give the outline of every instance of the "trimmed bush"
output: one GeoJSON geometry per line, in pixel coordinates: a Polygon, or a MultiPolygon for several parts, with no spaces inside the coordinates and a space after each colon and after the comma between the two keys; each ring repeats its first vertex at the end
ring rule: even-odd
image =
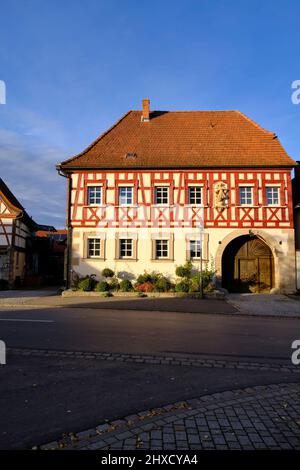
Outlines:
{"type": "Polygon", "coordinates": [[[104,268],[101,273],[103,277],[108,278],[113,278],[115,273],[114,272],[114,271],[109,268],[104,268]]]}
{"type": "Polygon", "coordinates": [[[152,282],[143,282],[145,283],[137,284],[136,283],[135,289],[140,292],[152,292],[154,290],[154,286],[152,282]]]}
{"type": "Polygon", "coordinates": [[[109,283],[109,286],[110,290],[117,291],[120,289],[120,284],[117,278],[115,277],[113,277],[109,283]]]}
{"type": "Polygon", "coordinates": [[[184,279],[180,281],[175,285],[175,291],[177,292],[181,292],[188,293],[190,288],[190,284],[188,279],[184,279]]]}
{"type": "Polygon", "coordinates": [[[166,292],[170,290],[171,286],[171,282],[164,276],[159,276],[155,282],[154,283],[154,287],[157,292],[166,292]]]}
{"type": "Polygon", "coordinates": [[[144,273],[139,275],[137,278],[136,283],[139,284],[143,284],[148,282],[152,282],[153,280],[152,274],[148,273],[145,271],[144,273]]]}
{"type": "Polygon", "coordinates": [[[105,281],[101,281],[99,282],[98,282],[95,288],[95,291],[98,292],[108,292],[109,290],[109,286],[110,288],[109,284],[105,281]]]}
{"type": "Polygon", "coordinates": [[[200,290],[200,280],[201,278],[200,273],[198,273],[194,275],[190,278],[190,283],[189,292],[199,292],[200,290]]]}
{"type": "Polygon", "coordinates": [[[202,274],[203,289],[206,289],[211,282],[215,274],[215,270],[211,269],[210,270],[206,264],[204,271],[203,269],[202,274]]]}
{"type": "Polygon", "coordinates": [[[78,283],[78,289],[82,291],[87,291],[89,290],[90,282],[89,278],[87,277],[80,279],[78,283]]]}
{"type": "Polygon", "coordinates": [[[133,290],[133,287],[131,281],[127,279],[125,279],[120,282],[120,290],[123,292],[129,292],[133,290]]]}
{"type": "Polygon", "coordinates": [[[189,261],[188,261],[183,265],[177,266],[175,272],[175,273],[178,277],[185,278],[190,278],[192,273],[192,263],[189,261]]]}

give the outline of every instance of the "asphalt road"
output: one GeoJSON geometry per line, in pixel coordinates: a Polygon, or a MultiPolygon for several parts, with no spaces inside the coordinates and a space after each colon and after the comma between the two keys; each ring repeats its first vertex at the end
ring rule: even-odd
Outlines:
{"type": "Polygon", "coordinates": [[[46,308],[38,309],[0,310],[0,339],[4,340],[9,347],[65,350],[72,351],[88,351],[142,354],[184,354],[227,357],[232,356],[240,358],[271,359],[289,359],[291,354],[291,344],[293,340],[300,338],[300,319],[284,319],[247,317],[209,314],[203,315],[187,313],[181,313],[103,309],[87,308],[46,308]]]}
{"type": "MultiPolygon", "coordinates": [[[[13,449],[28,448],[56,439],[62,432],[77,432],[97,425],[107,419],[111,420],[154,407],[215,392],[271,383],[280,383],[298,380],[298,375],[272,371],[206,368],[183,366],[109,362],[100,360],[38,356],[21,356],[8,354],[7,365],[0,367],[0,449],[13,449]]],[[[228,359],[253,359],[264,362],[282,360],[290,362],[291,342],[300,336],[300,321],[296,319],[283,319],[246,317],[225,315],[181,313],[85,308],[16,309],[0,310],[0,339],[4,340],[8,347],[82,351],[113,352],[142,354],[191,355],[228,359]]]]}
{"type": "Polygon", "coordinates": [[[296,374],[277,373],[265,371],[236,370],[224,369],[123,363],[80,359],[13,356],[8,356],[8,364],[0,367],[0,407],[1,411],[0,430],[0,449],[23,449],[46,443],[56,439],[66,432],[78,432],[101,424],[105,419],[112,420],[155,407],[200,396],[204,394],[259,385],[297,381],[296,374]]]}

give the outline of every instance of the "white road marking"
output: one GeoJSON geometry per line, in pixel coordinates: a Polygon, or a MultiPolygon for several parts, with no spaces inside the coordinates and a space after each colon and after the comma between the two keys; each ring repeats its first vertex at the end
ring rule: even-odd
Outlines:
{"type": "Polygon", "coordinates": [[[54,321],[52,320],[44,320],[26,319],[16,319],[12,318],[8,319],[4,318],[0,318],[0,321],[4,321],[19,322],[31,322],[48,323],[54,323],[54,321]]]}

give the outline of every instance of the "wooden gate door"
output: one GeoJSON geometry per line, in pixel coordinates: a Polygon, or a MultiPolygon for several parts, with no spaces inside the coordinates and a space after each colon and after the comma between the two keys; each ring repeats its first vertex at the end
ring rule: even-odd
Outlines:
{"type": "Polygon", "coordinates": [[[255,237],[246,241],[238,250],[235,257],[234,282],[240,292],[269,292],[272,287],[273,281],[273,258],[270,248],[261,240],[255,237]]]}

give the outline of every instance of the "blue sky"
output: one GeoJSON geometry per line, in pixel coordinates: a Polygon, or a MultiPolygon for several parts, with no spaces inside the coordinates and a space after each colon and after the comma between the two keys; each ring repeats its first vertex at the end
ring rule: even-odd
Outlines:
{"type": "Polygon", "coordinates": [[[79,152],[129,109],[140,109],[142,97],[150,97],[152,109],[239,109],[268,129],[276,132],[289,154],[300,161],[300,106],[291,103],[291,83],[300,78],[299,60],[300,40],[299,28],[300,2],[295,0],[276,1],[238,0],[154,0],[150,2],[134,0],[12,0],[1,3],[0,50],[0,79],[5,81],[7,89],[7,104],[0,106],[0,174],[37,222],[63,227],[65,220],[65,180],[56,174],[55,164],[79,152]]]}

